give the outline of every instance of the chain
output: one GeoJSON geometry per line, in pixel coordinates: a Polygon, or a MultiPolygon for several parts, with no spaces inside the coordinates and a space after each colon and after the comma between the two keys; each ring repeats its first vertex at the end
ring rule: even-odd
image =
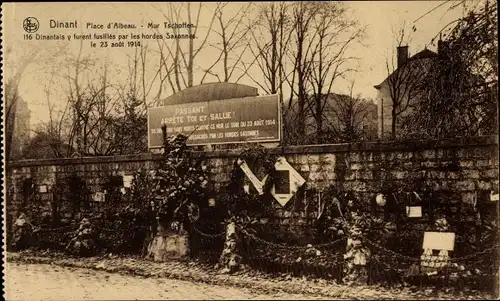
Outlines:
{"type": "Polygon", "coordinates": [[[396,257],[398,257],[405,260],[413,262],[417,262],[420,261],[420,258],[416,258],[404,255],[391,250],[386,248],[382,246],[363,236],[359,235],[359,237],[363,240],[367,241],[370,245],[374,246],[379,249],[396,257]]]}
{"type": "Polygon", "coordinates": [[[398,261],[399,262],[388,262],[385,257],[383,260],[378,259],[376,256],[371,256],[370,259],[384,266],[386,269],[391,270],[397,270],[401,268],[400,264],[402,264],[398,261]]]}
{"type": "MultiPolygon", "coordinates": [[[[37,226],[34,225],[30,223],[34,230],[34,232],[39,232],[37,233],[44,232],[54,232],[63,230],[67,229],[71,229],[80,226],[80,223],[72,223],[68,225],[60,227],[54,228],[45,228],[37,226]]],[[[92,221],[101,221],[102,219],[103,218],[95,217],[90,217],[85,219],[92,221]]],[[[101,230],[106,231],[114,231],[114,229],[106,229],[104,228],[101,230]]]]}
{"type": "MultiPolygon", "coordinates": [[[[306,250],[312,248],[323,248],[332,246],[346,239],[345,236],[332,242],[314,245],[290,245],[268,241],[257,236],[241,228],[241,232],[246,236],[262,244],[282,249],[299,250],[306,250]]],[[[422,259],[408,256],[402,254],[386,248],[364,236],[360,235],[356,235],[374,247],[384,252],[400,259],[402,259],[412,263],[418,262],[422,259]]],[[[488,254],[496,249],[500,247],[500,243],[478,252],[460,257],[450,258],[448,262],[453,263],[462,262],[488,254]]],[[[55,232],[73,228],[80,225],[76,223],[56,228],[45,228],[33,226],[35,232],[41,233],[46,232],[55,232]]],[[[199,234],[204,237],[212,238],[218,238],[223,236],[226,232],[224,231],[217,234],[209,234],[202,231],[193,225],[193,229],[199,234]]],[[[115,231],[114,229],[101,229],[101,231],[108,232],[115,231]]],[[[99,218],[89,218],[92,220],[96,220],[99,218]]]]}
{"type": "Polygon", "coordinates": [[[70,229],[76,226],[79,226],[79,224],[71,224],[66,226],[55,228],[50,228],[34,227],[34,232],[40,233],[41,232],[51,232],[60,231],[64,229],[70,229]]]}
{"type": "MultiPolygon", "coordinates": [[[[405,260],[413,262],[419,262],[421,258],[416,258],[407,256],[396,252],[386,248],[382,246],[363,236],[360,236],[360,238],[366,241],[373,246],[377,247],[379,249],[396,257],[398,257],[405,260]]],[[[467,255],[462,257],[450,258],[449,262],[453,263],[466,261],[486,254],[494,250],[499,247],[500,247],[500,244],[498,244],[493,246],[472,254],[467,255]]]]}
{"type": "Polygon", "coordinates": [[[106,232],[110,233],[113,232],[117,232],[117,230],[115,229],[103,227],[104,228],[100,228],[97,232],[106,232]]]}
{"type": "Polygon", "coordinates": [[[323,248],[325,247],[334,245],[346,239],[347,238],[343,237],[332,242],[321,244],[307,246],[309,245],[289,245],[271,242],[263,239],[254,235],[243,229],[240,231],[245,235],[256,241],[265,245],[271,246],[277,248],[285,249],[298,250],[306,250],[312,248],[323,248]]]}
{"type": "Polygon", "coordinates": [[[479,256],[483,255],[492,251],[499,247],[500,247],[500,244],[497,244],[493,246],[485,249],[481,251],[468,255],[462,257],[452,258],[451,261],[454,262],[461,262],[466,261],[470,259],[475,258],[479,256]]]}
{"type": "Polygon", "coordinates": [[[272,246],[278,248],[283,248],[294,249],[294,250],[298,249],[302,249],[302,247],[285,245],[267,241],[260,238],[252,234],[247,232],[246,230],[242,230],[242,233],[248,237],[256,241],[265,245],[272,246]]]}
{"type": "Polygon", "coordinates": [[[211,234],[205,233],[197,228],[193,223],[193,228],[196,232],[202,236],[212,238],[218,238],[223,236],[226,232],[224,231],[220,233],[216,234],[211,234]]]}

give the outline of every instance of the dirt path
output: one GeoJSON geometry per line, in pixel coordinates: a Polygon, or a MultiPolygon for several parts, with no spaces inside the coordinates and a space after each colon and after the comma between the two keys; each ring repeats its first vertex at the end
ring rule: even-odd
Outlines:
{"type": "Polygon", "coordinates": [[[5,296],[7,300],[106,300],[119,299],[123,300],[152,299],[277,299],[321,299],[321,298],[295,294],[264,294],[241,288],[218,286],[164,278],[146,278],[123,275],[85,269],[68,268],[45,264],[28,264],[6,263],[6,271],[5,296]]]}

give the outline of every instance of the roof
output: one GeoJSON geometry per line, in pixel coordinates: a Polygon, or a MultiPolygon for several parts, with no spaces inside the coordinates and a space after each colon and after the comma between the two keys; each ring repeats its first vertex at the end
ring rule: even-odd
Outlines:
{"type": "Polygon", "coordinates": [[[162,100],[158,101],[157,106],[161,106],[188,103],[225,99],[249,97],[250,96],[258,96],[258,89],[247,85],[225,82],[217,82],[215,83],[206,83],[186,88],[162,100]]]}
{"type": "Polygon", "coordinates": [[[437,53],[434,52],[425,48],[425,49],[412,56],[410,59],[418,59],[429,58],[433,58],[438,56],[437,53]]]}
{"type": "MultiPolygon", "coordinates": [[[[417,53],[409,58],[408,61],[412,60],[427,59],[437,58],[438,56],[438,54],[426,48],[425,49],[417,53]]],[[[379,84],[374,86],[374,88],[379,89],[380,89],[382,84],[387,80],[387,78],[391,76],[396,70],[395,70],[379,84]]]]}

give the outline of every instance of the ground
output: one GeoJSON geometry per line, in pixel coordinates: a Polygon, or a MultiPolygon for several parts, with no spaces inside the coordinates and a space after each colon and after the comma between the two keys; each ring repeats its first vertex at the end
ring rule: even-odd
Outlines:
{"type": "Polygon", "coordinates": [[[493,299],[492,295],[487,293],[462,289],[420,287],[401,285],[386,287],[378,285],[352,285],[338,284],[335,280],[331,280],[303,277],[294,277],[288,274],[275,273],[271,274],[246,268],[233,274],[223,274],[212,265],[197,261],[178,261],[156,262],[139,257],[121,256],[110,254],[85,258],[70,257],[64,254],[45,251],[25,251],[18,253],[7,252],[6,281],[6,300],[57,300],[75,299],[80,300],[143,299],[329,299],[372,300],[376,299],[395,300],[439,299],[444,300],[476,300],[493,299]]]}
{"type": "Polygon", "coordinates": [[[160,299],[281,299],[330,299],[326,297],[312,297],[307,295],[282,293],[272,294],[263,294],[249,289],[215,285],[163,278],[146,278],[86,269],[61,267],[47,264],[30,264],[6,263],[6,300],[86,300],[141,299],[145,300],[160,299]]]}

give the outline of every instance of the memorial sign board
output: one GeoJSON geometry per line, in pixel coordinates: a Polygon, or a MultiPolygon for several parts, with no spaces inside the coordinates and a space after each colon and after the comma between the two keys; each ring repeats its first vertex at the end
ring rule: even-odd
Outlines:
{"type": "Polygon", "coordinates": [[[254,142],[271,142],[280,141],[281,135],[281,119],[279,99],[278,95],[265,95],[267,96],[248,97],[171,105],[149,108],[148,113],[148,148],[162,148],[162,132],[161,128],[163,124],[167,124],[167,135],[171,136],[178,133],[188,136],[187,145],[197,145],[254,142]]]}

